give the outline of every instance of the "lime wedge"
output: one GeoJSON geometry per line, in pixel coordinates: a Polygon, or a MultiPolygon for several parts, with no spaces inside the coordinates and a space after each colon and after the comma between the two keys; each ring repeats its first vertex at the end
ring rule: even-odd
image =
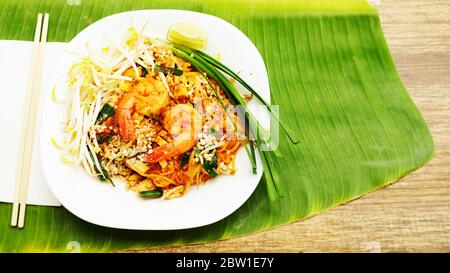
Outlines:
{"type": "Polygon", "coordinates": [[[187,23],[178,23],[169,28],[167,39],[172,42],[178,44],[191,48],[195,49],[204,50],[207,44],[207,36],[205,31],[199,26],[193,24],[187,23]]]}

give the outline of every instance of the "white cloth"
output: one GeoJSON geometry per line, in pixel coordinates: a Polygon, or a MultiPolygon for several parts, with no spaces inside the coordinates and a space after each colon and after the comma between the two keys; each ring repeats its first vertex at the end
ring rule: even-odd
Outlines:
{"type": "MultiPolygon", "coordinates": [[[[30,70],[33,46],[33,42],[25,41],[0,40],[0,92],[1,96],[0,117],[0,145],[1,149],[0,156],[0,202],[12,202],[15,190],[16,177],[18,161],[20,140],[22,130],[24,114],[27,110],[25,106],[28,77],[30,70]]],[[[43,95],[48,88],[50,88],[49,83],[53,68],[56,64],[58,57],[63,51],[66,45],[65,43],[47,43],[45,51],[44,66],[37,121],[33,150],[28,194],[27,203],[35,205],[60,206],[59,202],[53,195],[47,185],[42,169],[40,161],[40,121],[43,95]]]]}

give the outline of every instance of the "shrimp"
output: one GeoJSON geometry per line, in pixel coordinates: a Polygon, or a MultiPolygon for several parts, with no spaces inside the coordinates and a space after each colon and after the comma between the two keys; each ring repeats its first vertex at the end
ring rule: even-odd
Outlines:
{"type": "Polygon", "coordinates": [[[189,104],[178,104],[173,107],[164,115],[163,124],[164,127],[174,138],[173,142],[154,148],[152,152],[146,155],[146,162],[153,163],[158,162],[184,153],[188,151],[197,144],[198,136],[202,129],[201,123],[202,119],[201,115],[189,104]]]}
{"type": "Polygon", "coordinates": [[[127,141],[134,141],[135,137],[135,130],[132,117],[132,113],[136,111],[141,114],[149,116],[152,115],[159,115],[169,103],[169,93],[161,82],[157,80],[149,78],[146,78],[141,80],[126,93],[121,97],[117,105],[117,116],[120,129],[120,133],[123,139],[127,141]]]}

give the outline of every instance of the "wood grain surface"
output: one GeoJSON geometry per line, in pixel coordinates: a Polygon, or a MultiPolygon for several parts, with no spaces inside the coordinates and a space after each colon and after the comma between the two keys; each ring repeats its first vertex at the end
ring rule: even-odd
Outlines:
{"type": "Polygon", "coordinates": [[[340,206],[312,218],[267,231],[230,240],[176,247],[149,248],[148,252],[450,252],[450,20],[450,0],[387,0],[381,2],[379,9],[384,32],[401,77],[409,92],[430,127],[436,147],[436,155],[427,165],[390,186],[366,195],[348,204],[340,206]]]}

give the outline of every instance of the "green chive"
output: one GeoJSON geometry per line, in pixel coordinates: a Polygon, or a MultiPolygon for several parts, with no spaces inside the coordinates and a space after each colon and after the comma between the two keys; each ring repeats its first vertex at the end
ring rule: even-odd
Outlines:
{"type": "Polygon", "coordinates": [[[180,164],[180,169],[183,169],[187,164],[189,162],[190,154],[189,152],[185,152],[182,156],[180,164]]]}
{"type": "Polygon", "coordinates": [[[162,196],[163,195],[163,191],[161,189],[157,189],[155,190],[150,190],[139,192],[139,194],[141,197],[152,198],[158,198],[162,196]]]}
{"type": "Polygon", "coordinates": [[[108,181],[111,185],[115,187],[115,185],[111,178],[110,177],[106,169],[102,166],[101,162],[95,153],[90,150],[89,146],[86,146],[92,161],[94,162],[94,156],[96,157],[98,161],[100,166],[100,171],[94,163],[93,165],[95,173],[96,172],[98,179],[102,182],[108,181]]]}
{"type": "Polygon", "coordinates": [[[96,124],[100,124],[110,117],[114,116],[116,113],[114,107],[107,103],[105,104],[104,104],[100,111],[97,117],[96,124]]]}
{"type": "Polygon", "coordinates": [[[212,161],[205,160],[204,159],[202,164],[201,164],[204,169],[211,177],[215,177],[218,175],[216,171],[217,166],[218,168],[218,162],[217,157],[218,156],[214,155],[211,160],[212,161]]]}

